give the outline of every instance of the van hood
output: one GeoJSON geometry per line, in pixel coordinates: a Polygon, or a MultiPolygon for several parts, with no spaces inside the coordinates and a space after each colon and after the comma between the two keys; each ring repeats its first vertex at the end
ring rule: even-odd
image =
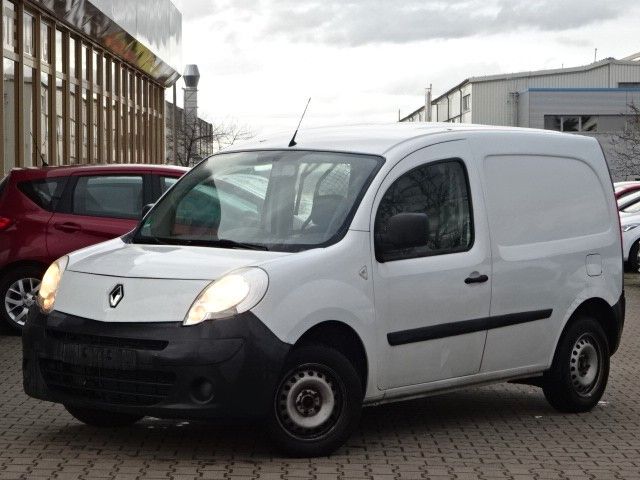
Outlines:
{"type": "Polygon", "coordinates": [[[242,267],[256,265],[291,253],[203,247],[164,245],[127,244],[119,238],[71,254],[67,270],[76,272],[117,277],[136,278],[194,280],[214,280],[228,272],[242,267]]]}

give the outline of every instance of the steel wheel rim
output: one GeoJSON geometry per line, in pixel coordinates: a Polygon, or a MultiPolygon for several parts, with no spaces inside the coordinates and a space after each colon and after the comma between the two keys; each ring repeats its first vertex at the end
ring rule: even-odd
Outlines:
{"type": "Polygon", "coordinates": [[[577,394],[584,397],[590,396],[599,385],[601,380],[602,364],[602,350],[600,344],[594,336],[590,334],[583,334],[575,343],[572,349],[570,357],[570,372],[572,385],[577,394]]]}
{"type": "Polygon", "coordinates": [[[336,425],[343,409],[344,393],[344,388],[334,371],[325,366],[317,364],[306,364],[295,368],[285,376],[278,389],[275,402],[277,418],[282,428],[291,436],[300,440],[313,440],[323,436],[330,432],[336,425]]]}
{"type": "Polygon", "coordinates": [[[40,279],[29,277],[17,280],[10,285],[5,295],[4,303],[7,314],[12,322],[19,326],[24,326],[29,308],[35,303],[40,284],[40,279]]]}

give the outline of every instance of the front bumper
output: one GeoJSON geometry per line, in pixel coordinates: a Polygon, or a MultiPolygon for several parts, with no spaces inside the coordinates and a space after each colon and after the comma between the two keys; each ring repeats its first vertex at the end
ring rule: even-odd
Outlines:
{"type": "Polygon", "coordinates": [[[183,327],[181,322],[159,323],[118,323],[94,321],[57,312],[44,316],[35,308],[31,308],[23,333],[23,380],[25,392],[34,398],[72,405],[165,418],[261,417],[266,414],[271,404],[277,381],[290,346],[280,340],[250,311],[229,319],[203,322],[199,325],[183,327]]]}

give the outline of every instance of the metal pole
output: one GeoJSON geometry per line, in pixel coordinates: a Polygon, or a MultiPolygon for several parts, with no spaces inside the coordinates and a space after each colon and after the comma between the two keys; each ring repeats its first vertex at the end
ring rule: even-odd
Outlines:
{"type": "Polygon", "coordinates": [[[176,120],[177,114],[177,80],[173,86],[173,95],[172,118],[172,140],[171,138],[172,146],[172,160],[174,165],[177,165],[177,150],[178,146],[177,139],[176,120]]]}

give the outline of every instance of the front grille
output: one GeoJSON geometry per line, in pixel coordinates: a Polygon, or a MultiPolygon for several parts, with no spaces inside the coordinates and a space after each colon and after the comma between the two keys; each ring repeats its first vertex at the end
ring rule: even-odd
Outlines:
{"type": "Polygon", "coordinates": [[[41,371],[48,388],[52,391],[75,397],[100,401],[104,403],[124,405],[143,406],[149,406],[161,402],[171,391],[175,382],[175,374],[168,372],[107,369],[94,367],[75,365],[56,360],[40,359],[40,366],[41,371]]]}
{"type": "Polygon", "coordinates": [[[143,350],[152,350],[159,351],[165,349],[168,345],[169,341],[146,339],[138,339],[117,337],[99,336],[47,329],[45,334],[49,337],[63,343],[91,345],[94,346],[111,346],[121,348],[143,350]]]}

